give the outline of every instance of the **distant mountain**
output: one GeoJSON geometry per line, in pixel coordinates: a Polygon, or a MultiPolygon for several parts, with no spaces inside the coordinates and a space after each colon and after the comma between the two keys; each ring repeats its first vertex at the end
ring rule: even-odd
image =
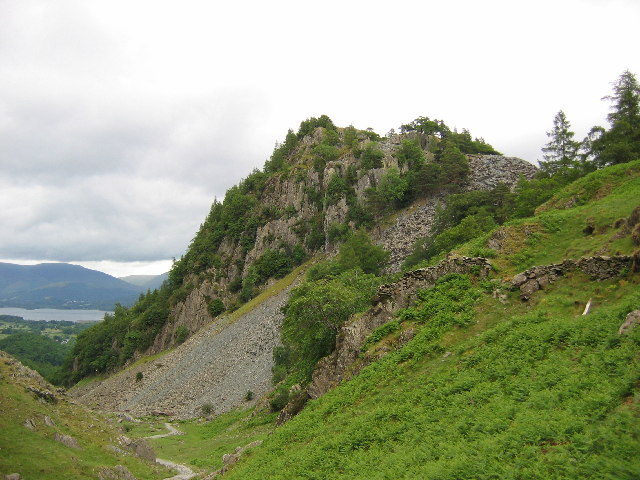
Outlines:
{"type": "Polygon", "coordinates": [[[140,292],[140,288],[104,273],[76,265],[61,263],[48,263],[36,265],[19,265],[0,262],[0,307],[43,308],[78,309],[99,309],[112,310],[115,304],[130,305],[134,303],[140,292]]]}
{"type": "Polygon", "coordinates": [[[140,291],[152,290],[160,288],[162,284],[168,277],[168,273],[164,273],[160,275],[131,275],[117,278],[135,286],[140,287],[140,291]]]}

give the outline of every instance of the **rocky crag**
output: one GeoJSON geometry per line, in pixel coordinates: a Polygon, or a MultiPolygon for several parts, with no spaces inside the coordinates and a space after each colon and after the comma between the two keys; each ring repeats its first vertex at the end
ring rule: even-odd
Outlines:
{"type": "MultiPolygon", "coordinates": [[[[394,155],[402,141],[413,137],[407,134],[392,135],[381,140],[378,145],[383,155],[380,168],[361,169],[361,160],[352,153],[346,153],[337,160],[326,162],[322,169],[311,169],[305,164],[313,155],[314,148],[323,141],[323,128],[317,128],[314,133],[304,137],[292,156],[296,161],[289,173],[269,178],[260,199],[262,212],[273,212],[272,217],[257,227],[252,248],[245,253],[241,240],[225,238],[216,252],[222,260],[221,266],[211,268],[199,274],[190,274],[183,279],[188,288],[186,298],[174,307],[169,320],[156,339],[149,353],[157,353],[176,344],[176,330],[182,326],[194,333],[214,319],[206,309],[211,298],[220,298],[227,305],[237,302],[238,294],[231,291],[230,286],[233,281],[246,278],[252,265],[269,250],[277,250],[283,245],[305,245],[308,254],[322,252],[335,253],[337,245],[330,233],[333,226],[344,225],[351,229],[355,228],[346,194],[337,199],[330,196],[332,178],[346,178],[349,172],[356,172],[357,177],[352,186],[355,204],[366,204],[368,190],[378,185],[381,179],[392,167],[405,172],[407,168],[394,155]],[[324,242],[318,249],[309,248],[309,237],[315,227],[324,242]]],[[[434,195],[421,200],[408,208],[397,213],[390,224],[376,226],[371,233],[373,240],[390,252],[389,273],[400,271],[401,263],[411,251],[416,240],[431,235],[438,206],[443,206],[444,195],[434,195]]],[[[520,178],[532,178],[538,168],[523,160],[499,155],[468,155],[469,174],[463,190],[489,190],[503,183],[513,188],[520,178]]],[[[372,142],[363,136],[360,140],[361,149],[372,142]]],[[[425,150],[428,159],[431,154],[425,150]]]]}

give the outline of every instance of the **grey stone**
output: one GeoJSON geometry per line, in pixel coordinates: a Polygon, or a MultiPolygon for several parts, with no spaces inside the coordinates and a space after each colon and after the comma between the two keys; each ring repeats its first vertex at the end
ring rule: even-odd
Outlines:
{"type": "Polygon", "coordinates": [[[57,441],[70,448],[77,449],[81,449],[80,445],[79,444],[76,439],[70,436],[64,434],[56,433],[55,434],[53,439],[57,441]]]}
{"type": "Polygon", "coordinates": [[[121,465],[116,465],[114,468],[104,467],[99,471],[98,476],[98,480],[136,480],[136,478],[125,466],[121,465]]]}
{"type": "Polygon", "coordinates": [[[153,449],[150,445],[146,440],[141,438],[142,439],[137,439],[130,444],[129,446],[134,452],[138,457],[151,461],[155,461],[156,455],[153,449]]]}
{"type": "Polygon", "coordinates": [[[30,430],[34,431],[36,430],[36,426],[34,420],[30,418],[27,418],[23,424],[24,427],[30,430]]]}
{"type": "Polygon", "coordinates": [[[21,480],[22,478],[20,474],[18,473],[13,473],[4,476],[5,480],[21,480]]]}
{"type": "Polygon", "coordinates": [[[621,335],[627,334],[634,328],[636,324],[640,323],[640,310],[634,310],[627,315],[624,322],[620,327],[618,333],[621,335]]]}

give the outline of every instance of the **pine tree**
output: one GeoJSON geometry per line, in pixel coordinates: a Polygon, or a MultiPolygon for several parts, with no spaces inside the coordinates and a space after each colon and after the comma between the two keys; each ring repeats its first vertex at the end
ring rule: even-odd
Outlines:
{"type": "Polygon", "coordinates": [[[605,130],[600,127],[594,127],[593,131],[595,138],[591,143],[590,153],[598,166],[602,166],[623,163],[634,160],[640,159],[640,86],[634,74],[626,70],[614,84],[613,95],[602,98],[614,102],[607,118],[611,126],[610,130],[605,130]]]}
{"type": "Polygon", "coordinates": [[[561,172],[565,172],[576,165],[580,143],[573,140],[574,132],[570,130],[571,126],[564,113],[561,109],[554,118],[553,123],[553,129],[546,135],[551,139],[542,150],[545,161],[540,161],[540,167],[543,172],[550,176],[561,172]]]}

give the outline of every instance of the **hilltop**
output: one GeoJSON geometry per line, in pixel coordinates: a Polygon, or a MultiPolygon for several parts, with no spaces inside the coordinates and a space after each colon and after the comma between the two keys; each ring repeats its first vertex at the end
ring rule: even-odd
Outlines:
{"type": "Polygon", "coordinates": [[[0,307],[77,309],[97,309],[112,310],[115,304],[132,305],[138,297],[141,289],[107,274],[77,265],[62,263],[47,263],[35,265],[23,265],[0,263],[0,307]]]}

